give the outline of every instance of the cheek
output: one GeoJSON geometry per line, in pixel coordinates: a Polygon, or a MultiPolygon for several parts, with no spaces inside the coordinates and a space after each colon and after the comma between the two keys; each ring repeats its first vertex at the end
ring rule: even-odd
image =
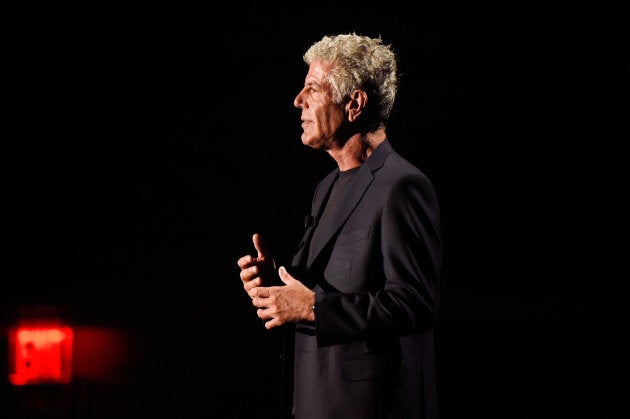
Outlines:
{"type": "Polygon", "coordinates": [[[330,135],[334,134],[338,129],[343,122],[344,116],[338,112],[333,111],[329,111],[321,115],[323,116],[319,120],[321,125],[321,129],[326,133],[330,135]]]}

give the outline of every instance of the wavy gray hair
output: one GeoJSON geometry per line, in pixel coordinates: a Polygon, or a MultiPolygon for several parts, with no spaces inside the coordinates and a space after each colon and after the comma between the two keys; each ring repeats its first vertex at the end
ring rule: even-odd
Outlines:
{"type": "Polygon", "coordinates": [[[340,104],[356,89],[366,90],[370,99],[368,103],[376,105],[376,109],[368,114],[371,115],[370,127],[374,128],[385,125],[390,116],[394,103],[398,87],[397,58],[390,45],[385,45],[380,37],[374,38],[351,33],[324,37],[310,46],[303,56],[304,62],[308,65],[315,61],[327,61],[335,64],[328,78],[333,90],[333,102],[340,104]]]}

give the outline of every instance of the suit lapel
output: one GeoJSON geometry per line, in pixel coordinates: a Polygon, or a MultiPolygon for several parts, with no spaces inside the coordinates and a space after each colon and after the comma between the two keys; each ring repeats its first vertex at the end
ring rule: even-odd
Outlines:
{"type": "MultiPolygon", "coordinates": [[[[318,186],[312,204],[311,213],[317,221],[321,216],[326,199],[329,194],[332,187],[339,174],[339,170],[335,169],[324,178],[318,186]]],[[[314,230],[317,226],[317,222],[307,227],[305,231],[302,239],[299,244],[296,252],[293,257],[292,262],[292,266],[307,266],[307,261],[310,242],[312,238],[314,230]]]]}
{"type": "MultiPolygon", "coordinates": [[[[374,171],[381,167],[386,157],[392,149],[387,141],[384,141],[371,155],[359,169],[352,179],[348,190],[351,191],[341,204],[337,208],[332,218],[333,222],[326,226],[317,226],[322,229],[319,233],[322,237],[318,247],[312,249],[310,253],[311,256],[307,262],[307,266],[311,267],[326,246],[337,234],[341,228],[358,204],[368,187],[374,180],[374,171]]],[[[329,176],[322,185],[322,192],[318,193],[314,201],[313,208],[318,216],[321,216],[325,203],[335,179],[338,176],[329,176]]],[[[309,241],[312,236],[312,231],[308,239],[309,241]]]]}

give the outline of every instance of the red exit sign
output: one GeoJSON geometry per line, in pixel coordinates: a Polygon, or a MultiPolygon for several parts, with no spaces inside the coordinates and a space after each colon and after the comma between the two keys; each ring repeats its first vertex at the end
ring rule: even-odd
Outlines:
{"type": "Polygon", "coordinates": [[[14,385],[69,383],[71,378],[73,329],[64,325],[37,324],[30,324],[16,327],[9,330],[9,366],[9,381],[14,385]]]}

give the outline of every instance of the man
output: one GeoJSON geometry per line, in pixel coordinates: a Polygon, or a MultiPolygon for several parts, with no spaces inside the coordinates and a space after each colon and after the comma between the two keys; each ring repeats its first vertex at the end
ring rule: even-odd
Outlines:
{"type": "Polygon", "coordinates": [[[434,331],[439,306],[442,251],[438,202],[431,182],[422,172],[395,152],[386,136],[386,127],[394,102],[398,85],[396,55],[381,39],[351,34],[325,36],[307,50],[303,59],[309,67],[304,86],[294,99],[294,105],[301,110],[302,144],[328,153],[338,164],[316,187],[306,231],[290,266],[277,268],[280,285],[275,285],[275,261],[259,235],[254,233],[253,243],[258,254],[243,256],[237,261],[243,286],[268,330],[285,325],[293,338],[293,414],[296,419],[323,418],[437,418],[434,331]]]}

